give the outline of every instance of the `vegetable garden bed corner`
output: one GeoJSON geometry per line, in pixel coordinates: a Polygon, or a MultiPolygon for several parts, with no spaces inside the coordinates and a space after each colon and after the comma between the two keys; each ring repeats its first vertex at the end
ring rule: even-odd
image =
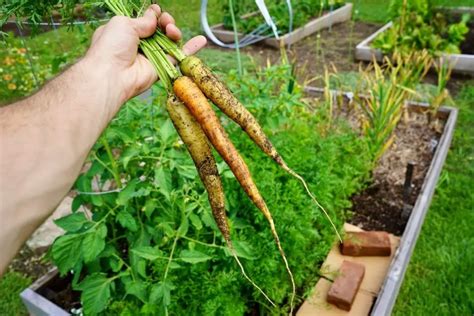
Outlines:
{"type": "MultiPolygon", "coordinates": [[[[285,45],[291,45],[323,29],[331,27],[333,25],[347,21],[351,19],[353,4],[351,3],[346,3],[345,5],[333,11],[312,20],[305,25],[291,32],[280,37],[280,39],[270,38],[262,39],[264,44],[277,48],[279,48],[281,42],[285,45]]],[[[224,29],[223,24],[218,24],[211,27],[213,34],[220,40],[226,43],[233,42],[234,40],[234,32],[224,29]]],[[[239,40],[245,35],[238,33],[239,40]]]]}

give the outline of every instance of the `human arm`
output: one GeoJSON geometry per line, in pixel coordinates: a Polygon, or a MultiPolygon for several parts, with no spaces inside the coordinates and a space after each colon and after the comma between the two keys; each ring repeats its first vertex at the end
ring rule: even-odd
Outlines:
{"type": "MultiPolygon", "coordinates": [[[[1,220],[0,239],[2,250],[0,254],[0,276],[21,246],[34,231],[50,214],[69,191],[79,173],[88,153],[104,129],[120,108],[128,99],[144,91],[157,80],[157,76],[151,64],[144,56],[137,54],[139,39],[152,35],[158,24],[170,38],[177,40],[181,35],[170,14],[161,14],[159,7],[155,4],[139,19],[116,17],[95,32],[91,46],[85,57],[59,76],[51,81],[31,97],[0,109],[0,216],[1,220]]],[[[202,36],[187,42],[185,49],[189,55],[194,53],[205,45],[206,41],[202,36]]]]}

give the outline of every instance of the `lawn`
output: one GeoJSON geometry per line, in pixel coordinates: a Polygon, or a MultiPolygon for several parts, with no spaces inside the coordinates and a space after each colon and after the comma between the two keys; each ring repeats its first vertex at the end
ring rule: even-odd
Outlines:
{"type": "Polygon", "coordinates": [[[0,281],[0,315],[13,315],[18,316],[27,314],[19,295],[25,288],[31,284],[31,279],[20,274],[16,272],[9,272],[4,275],[0,281]]]}
{"type": "Polygon", "coordinates": [[[469,81],[464,87],[455,101],[460,111],[454,139],[431,206],[426,218],[395,307],[394,315],[472,315],[474,308],[474,236],[472,224],[474,223],[474,194],[472,190],[474,186],[474,81],[469,81]]]}

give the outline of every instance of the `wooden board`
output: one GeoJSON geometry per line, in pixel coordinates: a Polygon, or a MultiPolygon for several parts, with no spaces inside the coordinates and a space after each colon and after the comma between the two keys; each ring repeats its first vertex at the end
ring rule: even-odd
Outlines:
{"type": "MultiPolygon", "coordinates": [[[[320,278],[313,291],[311,297],[306,300],[297,313],[297,316],[301,316],[320,315],[324,316],[343,315],[368,315],[373,304],[383,284],[391,262],[400,242],[400,238],[390,234],[390,240],[392,249],[392,253],[390,257],[354,257],[341,255],[338,241],[334,244],[321,268],[321,273],[324,277],[320,278]],[[333,280],[343,260],[347,260],[359,263],[364,265],[366,269],[364,278],[359,291],[352,306],[351,311],[344,311],[326,302],[326,296],[331,284],[331,280],[333,280]]],[[[344,227],[345,232],[356,231],[362,231],[362,229],[346,223],[344,227]]]]}

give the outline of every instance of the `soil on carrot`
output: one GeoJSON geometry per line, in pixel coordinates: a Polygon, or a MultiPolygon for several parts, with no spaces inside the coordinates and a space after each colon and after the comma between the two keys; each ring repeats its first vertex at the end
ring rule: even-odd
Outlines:
{"type": "Polygon", "coordinates": [[[373,172],[373,183],[366,189],[352,198],[353,205],[352,209],[353,215],[351,223],[367,230],[383,230],[394,234],[398,236],[402,235],[412,208],[421,189],[435,151],[440,138],[442,129],[444,125],[442,121],[437,120],[428,124],[428,114],[411,113],[406,120],[401,122],[397,127],[395,132],[396,138],[389,150],[384,154],[373,172]],[[408,163],[414,163],[414,170],[412,180],[411,190],[404,201],[404,190],[405,176],[408,163]]]}

